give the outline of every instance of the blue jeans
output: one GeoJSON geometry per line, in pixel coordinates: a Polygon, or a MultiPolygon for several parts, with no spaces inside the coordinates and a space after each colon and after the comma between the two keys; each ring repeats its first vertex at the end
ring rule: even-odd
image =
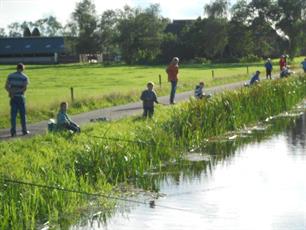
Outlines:
{"type": "Polygon", "coordinates": [[[23,96],[15,96],[10,99],[11,112],[11,133],[12,135],[16,134],[16,120],[17,114],[19,111],[21,121],[22,131],[24,134],[27,130],[26,123],[26,114],[25,101],[25,97],[23,96]]]}
{"type": "Polygon", "coordinates": [[[174,101],[177,85],[177,81],[171,81],[171,86],[170,99],[170,103],[174,103],[174,101]]]}

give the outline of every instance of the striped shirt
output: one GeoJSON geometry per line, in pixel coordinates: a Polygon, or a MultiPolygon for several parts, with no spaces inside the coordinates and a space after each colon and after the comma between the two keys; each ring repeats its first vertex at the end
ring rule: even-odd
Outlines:
{"type": "Polygon", "coordinates": [[[28,77],[23,73],[18,71],[14,73],[13,73],[8,76],[6,84],[6,88],[8,91],[11,97],[16,96],[22,96],[24,93],[27,86],[29,82],[28,77]]]}

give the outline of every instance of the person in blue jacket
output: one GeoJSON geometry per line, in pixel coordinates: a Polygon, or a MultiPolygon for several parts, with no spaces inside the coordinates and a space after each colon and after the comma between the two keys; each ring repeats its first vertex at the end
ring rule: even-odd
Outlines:
{"type": "Polygon", "coordinates": [[[257,70],[256,72],[251,79],[249,85],[251,85],[255,84],[260,81],[259,74],[260,76],[260,71],[257,70]]]}
{"type": "Polygon", "coordinates": [[[306,57],[303,62],[301,62],[304,72],[305,74],[306,72],[306,57]]]}
{"type": "Polygon", "coordinates": [[[273,68],[272,63],[270,58],[268,58],[265,64],[266,74],[266,79],[272,79],[272,72],[273,68]]]}

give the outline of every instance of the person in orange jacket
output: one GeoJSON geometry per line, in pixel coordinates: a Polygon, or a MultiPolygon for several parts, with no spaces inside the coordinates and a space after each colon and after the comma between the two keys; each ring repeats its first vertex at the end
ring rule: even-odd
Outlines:
{"type": "Polygon", "coordinates": [[[178,67],[179,59],[178,57],[174,57],[171,62],[168,66],[166,70],[166,71],[168,75],[168,80],[171,84],[170,100],[170,104],[175,104],[175,102],[174,100],[177,86],[178,78],[178,74],[179,70],[178,67]]]}

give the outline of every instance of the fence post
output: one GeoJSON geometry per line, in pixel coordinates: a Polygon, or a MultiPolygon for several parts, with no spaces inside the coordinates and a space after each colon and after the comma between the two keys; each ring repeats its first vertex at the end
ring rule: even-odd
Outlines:
{"type": "Polygon", "coordinates": [[[247,75],[249,75],[249,66],[247,66],[247,75]]]}
{"type": "Polygon", "coordinates": [[[161,75],[159,73],[159,85],[161,89],[162,84],[161,79],[161,75]]]}
{"type": "Polygon", "coordinates": [[[72,87],[70,88],[71,94],[71,101],[74,102],[74,88],[72,87]]]}
{"type": "Polygon", "coordinates": [[[213,69],[212,71],[212,79],[216,78],[215,77],[215,74],[213,69]]]}

